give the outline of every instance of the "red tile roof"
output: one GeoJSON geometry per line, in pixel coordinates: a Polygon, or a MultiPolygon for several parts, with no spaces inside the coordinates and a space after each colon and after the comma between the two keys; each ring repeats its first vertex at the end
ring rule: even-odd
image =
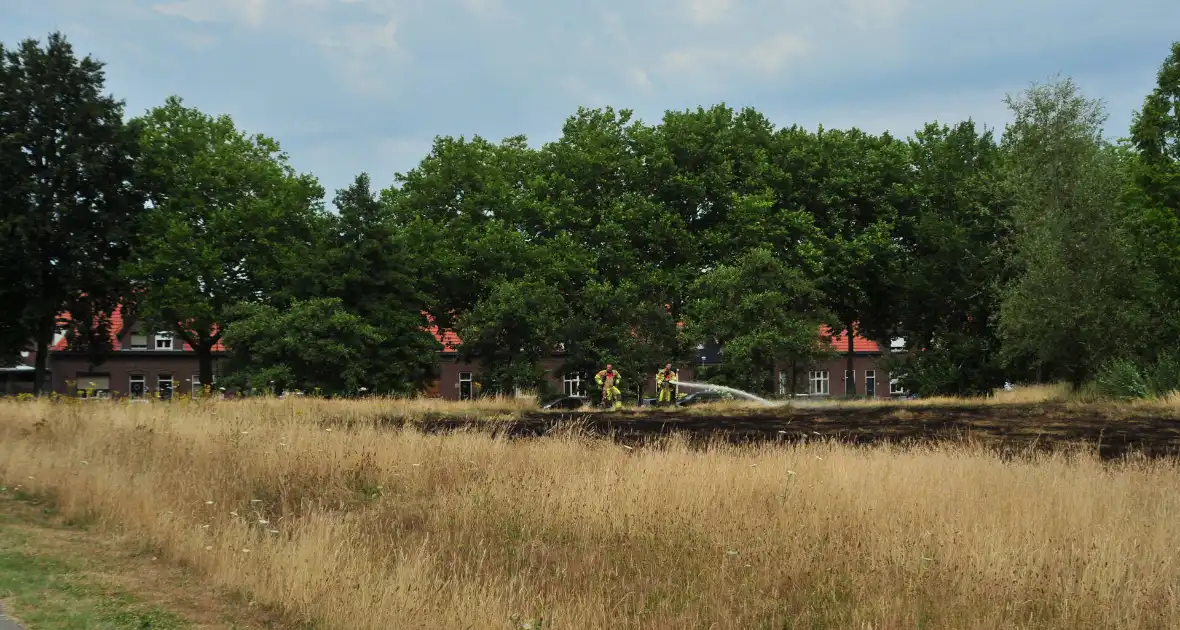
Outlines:
{"type": "MultiPolygon", "coordinates": [[[[120,305],[110,317],[110,325],[111,345],[114,350],[119,350],[123,349],[118,336],[124,326],[123,309],[120,305]]],[[[63,337],[53,346],[52,350],[59,351],[63,351],[68,350],[68,340],[63,337]]],[[[68,323],[71,318],[69,312],[64,312],[58,315],[59,322],[64,323],[68,323]]],[[[221,352],[225,350],[223,345],[219,340],[214,346],[212,350],[215,352],[221,352]]],[[[182,350],[187,351],[193,351],[191,345],[184,341],[182,350]]]]}
{"type": "Polygon", "coordinates": [[[422,314],[430,325],[425,329],[432,334],[435,338],[443,347],[442,352],[456,352],[461,342],[457,334],[451,330],[442,330],[435,324],[433,316],[427,312],[423,311],[422,314]]]}
{"type": "MultiPolygon", "coordinates": [[[[440,331],[438,327],[432,325],[427,328],[444,347],[442,352],[456,352],[461,342],[459,337],[454,331],[448,330],[440,331]]],[[[847,352],[847,338],[843,331],[834,333],[827,325],[820,326],[820,335],[824,338],[829,340],[837,352],[847,352]]],[[[862,352],[877,353],[881,352],[879,344],[858,334],[854,334],[854,352],[862,352]]],[[[683,327],[683,322],[677,322],[678,328],[683,327]]],[[[434,321],[427,315],[428,321],[434,321]]]]}
{"type": "Polygon", "coordinates": [[[446,330],[440,331],[438,326],[430,326],[426,329],[434,336],[437,341],[443,345],[443,352],[456,352],[461,342],[458,336],[454,331],[446,330]]]}
{"type": "MultiPolygon", "coordinates": [[[[847,352],[848,343],[846,331],[842,330],[834,333],[830,327],[823,325],[820,330],[821,336],[829,339],[835,350],[839,352],[847,352]]],[[[881,351],[878,344],[874,341],[864,338],[856,331],[854,326],[853,348],[854,352],[869,352],[876,353],[881,351]]]]}

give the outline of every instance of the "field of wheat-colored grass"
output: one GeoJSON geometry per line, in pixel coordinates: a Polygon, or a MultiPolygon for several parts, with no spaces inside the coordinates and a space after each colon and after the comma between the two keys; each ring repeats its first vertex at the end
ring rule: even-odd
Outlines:
{"type": "Polygon", "coordinates": [[[1008,462],[965,446],[857,449],[829,444],[692,450],[676,440],[637,449],[571,434],[525,441],[494,439],[477,432],[433,436],[357,423],[353,429],[329,428],[319,420],[434,411],[512,415],[524,403],[505,400],[459,404],[421,401],[319,401],[291,399],[191,403],[0,402],[0,484],[47,496],[66,517],[152,548],[161,558],[190,567],[208,581],[326,628],[518,628],[541,619],[551,628],[1050,628],[1156,628],[1180,626],[1180,493],[1180,466],[1170,461],[1136,460],[1110,465],[1079,453],[1008,462]]]}

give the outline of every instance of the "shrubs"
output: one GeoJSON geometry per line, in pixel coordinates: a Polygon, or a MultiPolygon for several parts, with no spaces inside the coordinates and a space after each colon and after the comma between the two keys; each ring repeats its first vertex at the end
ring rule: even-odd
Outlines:
{"type": "Polygon", "coordinates": [[[1172,355],[1164,355],[1152,363],[1141,363],[1128,359],[1117,359],[1107,364],[1098,374],[1095,381],[1096,389],[1101,396],[1116,399],[1145,398],[1163,398],[1174,392],[1180,391],[1180,359],[1172,355]]]}

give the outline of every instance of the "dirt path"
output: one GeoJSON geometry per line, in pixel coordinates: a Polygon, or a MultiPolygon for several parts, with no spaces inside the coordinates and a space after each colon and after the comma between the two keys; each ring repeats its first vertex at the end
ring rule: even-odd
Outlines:
{"type": "MultiPolygon", "coordinates": [[[[929,407],[910,405],[755,409],[710,413],[706,408],[607,412],[531,412],[512,422],[492,423],[473,419],[438,416],[412,422],[427,431],[492,430],[515,437],[548,435],[561,426],[577,425],[582,431],[634,443],[677,432],[695,441],[719,439],[734,443],[831,439],[854,444],[894,443],[905,444],[934,441],[977,441],[1005,451],[1058,448],[1067,444],[1094,447],[1103,458],[1116,458],[1134,450],[1152,457],[1180,455],[1180,415],[1144,407],[1089,406],[1058,403],[929,407]]],[[[397,426],[407,423],[397,418],[383,418],[380,424],[397,426]]]]}

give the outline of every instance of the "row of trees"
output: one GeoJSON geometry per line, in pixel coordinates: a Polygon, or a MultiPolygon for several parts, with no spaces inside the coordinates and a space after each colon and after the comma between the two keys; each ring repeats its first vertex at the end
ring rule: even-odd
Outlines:
{"type": "Polygon", "coordinates": [[[119,302],[141,321],[176,333],[202,355],[201,380],[209,383],[211,350],[219,340],[231,348],[228,379],[334,392],[359,388],[398,394],[415,390],[433,376],[438,343],[423,329],[432,322],[461,334],[463,354],[480,356],[491,390],[535,386],[543,380],[538,361],[563,343],[568,371],[590,371],[607,361],[634,375],[686,356],[705,338],[723,343],[724,363],[712,377],[746,389],[769,391],[776,365],[804,365],[830,350],[815,335],[821,323],[883,341],[901,336],[908,344],[892,369],[919,393],[977,394],[1009,379],[1067,379],[1079,387],[1116,361],[1150,367],[1171,356],[1180,336],[1180,108],[1180,42],[1173,47],[1125,142],[1104,139],[1102,102],[1085,97],[1069,79],[1036,85],[1008,100],[1014,119],[1001,138],[969,121],[929,124],[906,139],[860,131],[777,127],[754,109],[708,108],[667,112],[657,125],[635,120],[629,110],[581,109],[566,121],[559,139],[534,149],[518,136],[500,142],[440,136],[418,166],[379,191],[365,173],[335,195],[332,213],[314,176],[295,172],[275,140],[238,130],[228,116],[211,117],[175,99],[127,121],[120,101],[103,94],[102,63],[76,57],[63,36],[53,33],[44,47],[32,39],[0,52],[0,173],[7,185],[0,189],[0,301],[18,307],[0,314],[0,354],[12,356],[34,338],[40,363],[56,330],[65,327],[75,344],[101,354],[109,337],[103,315],[119,302]]]}

